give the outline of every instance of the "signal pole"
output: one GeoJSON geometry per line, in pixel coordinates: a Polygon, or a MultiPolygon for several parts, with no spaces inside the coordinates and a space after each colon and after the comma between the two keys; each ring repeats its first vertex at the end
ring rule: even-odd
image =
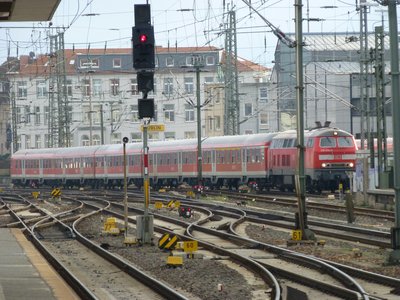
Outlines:
{"type": "Polygon", "coordinates": [[[149,215],[148,210],[150,199],[149,168],[149,164],[148,154],[149,148],[147,143],[148,139],[147,131],[151,118],[154,118],[154,99],[147,99],[148,92],[154,89],[155,48],[154,29],[151,24],[150,11],[150,4],[135,5],[135,27],[132,28],[133,66],[137,72],[138,89],[142,92],[143,98],[138,100],[139,119],[143,119],[143,177],[144,199],[144,216],[137,216],[137,240],[142,244],[152,244],[153,236],[153,215],[149,215]]]}

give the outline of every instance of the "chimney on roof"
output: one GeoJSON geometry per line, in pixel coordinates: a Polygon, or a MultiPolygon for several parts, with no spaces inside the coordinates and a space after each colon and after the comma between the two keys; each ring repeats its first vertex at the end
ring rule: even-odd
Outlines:
{"type": "Polygon", "coordinates": [[[317,128],[321,128],[322,126],[321,122],[319,121],[315,121],[316,126],[317,128]]]}

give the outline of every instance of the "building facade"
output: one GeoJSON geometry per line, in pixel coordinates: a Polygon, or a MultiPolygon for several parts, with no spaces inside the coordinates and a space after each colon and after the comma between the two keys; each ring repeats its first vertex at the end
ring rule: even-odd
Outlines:
{"type": "MultiPolygon", "coordinates": [[[[75,146],[121,143],[123,137],[128,137],[130,142],[142,140],[141,121],[138,116],[138,100],[142,95],[138,91],[136,75],[132,65],[131,49],[107,49],[73,50],[69,49],[62,52],[65,59],[65,68],[57,68],[53,57],[58,54],[21,56],[18,60],[18,69],[7,70],[4,75],[10,83],[10,102],[14,104],[14,112],[9,114],[8,122],[15,125],[14,134],[16,138],[13,151],[20,149],[53,147],[54,134],[61,135],[59,129],[64,127],[67,133],[68,145],[75,146]],[[66,106],[61,111],[56,106],[61,104],[66,106]]],[[[209,87],[220,85],[223,95],[224,81],[221,65],[222,50],[213,47],[181,48],[168,49],[157,46],[156,53],[156,66],[154,80],[154,89],[147,97],[155,99],[155,116],[151,123],[163,124],[166,130],[162,132],[149,132],[149,140],[160,140],[194,138],[197,136],[196,104],[197,100],[196,66],[201,65],[199,69],[202,136],[218,134],[217,130],[208,132],[207,125],[208,113],[215,111],[219,104],[213,93],[209,92],[209,87]]],[[[260,90],[265,97],[268,69],[242,59],[238,66],[240,89],[244,89],[240,97],[242,113],[252,121],[243,123],[244,128],[240,133],[254,133],[262,131],[257,121],[259,116],[260,90]]]]}
{"type": "MultiPolygon", "coordinates": [[[[373,33],[368,34],[369,53],[371,60],[369,64],[366,93],[368,94],[369,102],[363,109],[360,99],[360,42],[358,36],[350,33],[318,34],[304,33],[304,56],[303,60],[304,88],[304,98],[305,128],[313,128],[318,120],[323,124],[327,121],[331,122],[331,125],[353,133],[357,138],[362,134],[361,117],[363,118],[364,126],[363,130],[366,131],[366,119],[368,115],[370,132],[376,134],[376,118],[377,114],[376,97],[374,48],[375,44],[375,37],[373,33]]],[[[269,87],[269,100],[271,104],[269,108],[272,118],[271,122],[275,124],[279,130],[296,129],[296,83],[295,50],[278,41],[275,54],[275,62],[269,87]]],[[[386,96],[385,101],[385,107],[387,127],[387,135],[392,135],[391,107],[390,98],[390,82],[386,80],[384,88],[386,96]]],[[[384,44],[385,74],[389,75],[389,41],[386,36],[384,44]]]]}

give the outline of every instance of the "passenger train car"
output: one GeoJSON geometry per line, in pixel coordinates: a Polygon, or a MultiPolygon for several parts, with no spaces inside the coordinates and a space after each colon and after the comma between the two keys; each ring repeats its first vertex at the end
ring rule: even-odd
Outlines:
{"type": "MultiPolygon", "coordinates": [[[[294,178],[297,159],[296,133],[292,130],[287,132],[234,136],[210,137],[202,140],[202,168],[203,184],[211,188],[219,188],[223,186],[237,188],[242,184],[256,182],[259,188],[264,189],[275,187],[282,189],[295,189],[294,178]]],[[[52,149],[31,149],[17,151],[11,158],[11,174],[12,182],[17,185],[43,185],[73,187],[73,186],[114,187],[123,185],[124,164],[122,144],[52,149]]],[[[307,186],[310,190],[337,187],[338,182],[346,180],[346,172],[354,169],[355,152],[356,148],[353,137],[347,132],[334,128],[317,128],[306,132],[306,166],[307,186]]],[[[149,174],[152,187],[176,186],[184,182],[193,185],[197,184],[197,139],[149,142],[149,174]]],[[[143,143],[126,143],[128,182],[140,187],[143,185],[143,143]]]]}

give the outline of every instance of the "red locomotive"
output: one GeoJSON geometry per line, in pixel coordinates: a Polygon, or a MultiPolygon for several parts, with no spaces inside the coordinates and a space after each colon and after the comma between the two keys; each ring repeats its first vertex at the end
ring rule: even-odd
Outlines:
{"type": "MultiPolygon", "coordinates": [[[[242,184],[255,183],[258,189],[278,188],[291,190],[295,188],[295,174],[297,158],[297,147],[295,130],[278,133],[271,133],[235,136],[209,137],[202,141],[202,166],[203,184],[211,188],[218,188],[225,186],[236,189],[242,184]]],[[[11,174],[12,182],[17,185],[26,185],[30,184],[71,187],[76,186],[86,186],[110,188],[123,185],[123,148],[122,144],[83,147],[21,150],[13,154],[11,162],[11,174]]],[[[354,171],[356,145],[352,135],[337,128],[324,127],[306,131],[305,136],[306,180],[308,190],[336,189],[339,182],[347,183],[346,171],[354,171]]],[[[197,184],[197,139],[149,142],[149,170],[151,185],[155,187],[166,186],[176,186],[184,182],[192,186],[197,184]]],[[[143,186],[143,149],[141,143],[126,143],[128,182],[139,187],[143,186]]]]}

